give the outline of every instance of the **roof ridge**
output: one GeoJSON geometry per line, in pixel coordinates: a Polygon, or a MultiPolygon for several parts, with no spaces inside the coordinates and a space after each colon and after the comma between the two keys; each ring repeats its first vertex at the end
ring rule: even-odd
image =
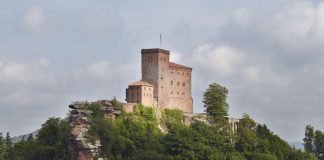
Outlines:
{"type": "Polygon", "coordinates": [[[147,82],[142,80],[137,80],[139,81],[134,82],[128,85],[131,86],[153,86],[153,85],[147,82]]]}
{"type": "Polygon", "coordinates": [[[169,62],[169,67],[182,68],[191,69],[193,68],[183,65],[172,62],[169,62]]]}

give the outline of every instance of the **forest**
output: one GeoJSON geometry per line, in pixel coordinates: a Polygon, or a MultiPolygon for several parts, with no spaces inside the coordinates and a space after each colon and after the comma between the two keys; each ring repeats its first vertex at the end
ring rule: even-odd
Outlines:
{"type": "MultiPolygon", "coordinates": [[[[314,160],[318,159],[323,160],[324,150],[324,132],[316,130],[310,125],[305,127],[304,150],[293,148],[284,140],[274,133],[264,124],[260,124],[253,120],[248,114],[244,114],[240,120],[237,131],[233,132],[230,128],[227,120],[229,106],[227,102],[228,90],[219,84],[213,83],[206,90],[203,95],[203,101],[206,113],[209,119],[212,123],[208,124],[203,122],[198,121],[189,125],[184,124],[182,111],[167,109],[162,111],[160,120],[157,117],[156,110],[152,107],[147,107],[140,105],[135,106],[133,113],[127,113],[123,112],[114,120],[105,118],[98,105],[89,105],[88,109],[92,111],[91,120],[92,123],[88,135],[89,142],[95,139],[100,139],[102,146],[100,151],[97,157],[103,157],[113,160],[135,160],[139,159],[150,160],[262,160],[314,160]],[[159,127],[163,127],[163,133],[159,127]]],[[[6,135],[0,134],[0,160],[67,160],[71,158],[68,152],[69,135],[68,118],[63,119],[51,117],[45,122],[40,129],[36,137],[31,135],[19,142],[13,143],[8,132],[6,135]]]]}

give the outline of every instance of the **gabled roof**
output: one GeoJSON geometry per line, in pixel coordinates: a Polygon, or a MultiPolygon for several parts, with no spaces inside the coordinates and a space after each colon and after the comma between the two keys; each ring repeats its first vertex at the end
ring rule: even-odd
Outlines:
{"type": "Polygon", "coordinates": [[[179,68],[188,69],[192,70],[192,68],[182,65],[172,62],[169,62],[169,68],[179,68]]]}
{"type": "Polygon", "coordinates": [[[151,84],[141,80],[139,81],[134,82],[128,85],[131,86],[148,86],[153,87],[153,85],[151,85],[151,84]]]}

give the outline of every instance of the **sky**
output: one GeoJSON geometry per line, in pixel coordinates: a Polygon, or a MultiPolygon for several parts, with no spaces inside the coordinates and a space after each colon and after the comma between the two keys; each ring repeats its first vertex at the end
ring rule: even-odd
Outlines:
{"type": "Polygon", "coordinates": [[[160,47],[159,35],[162,34],[162,48],[170,51],[171,61],[193,67],[192,82],[194,112],[199,113],[203,112],[202,95],[207,86],[214,82],[227,87],[229,91],[228,99],[230,117],[240,117],[245,113],[258,122],[266,125],[275,133],[289,142],[302,141],[305,125],[310,124],[317,129],[324,130],[324,56],[324,1],[318,0],[245,0],[219,1],[209,0],[198,1],[194,0],[144,0],[140,1],[104,0],[31,0],[27,1],[13,0],[0,0],[0,132],[10,132],[12,136],[29,133],[37,129],[50,117],[67,117],[68,106],[71,102],[79,100],[94,101],[100,99],[110,99],[115,96],[123,102],[125,98],[125,89],[129,83],[140,80],[140,49],[160,47]]]}

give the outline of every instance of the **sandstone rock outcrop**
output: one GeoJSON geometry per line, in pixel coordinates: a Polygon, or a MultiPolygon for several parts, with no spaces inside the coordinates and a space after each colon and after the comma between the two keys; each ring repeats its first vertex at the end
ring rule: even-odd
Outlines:
{"type": "Polygon", "coordinates": [[[115,117],[121,113],[120,109],[112,104],[110,100],[101,100],[94,102],[74,102],[69,106],[70,110],[70,119],[69,123],[70,131],[69,151],[71,155],[71,160],[92,160],[98,155],[101,146],[100,141],[98,138],[94,140],[89,140],[89,136],[88,132],[91,126],[91,115],[94,113],[87,107],[93,104],[100,105],[99,110],[103,112],[105,117],[115,119],[115,117]]]}

